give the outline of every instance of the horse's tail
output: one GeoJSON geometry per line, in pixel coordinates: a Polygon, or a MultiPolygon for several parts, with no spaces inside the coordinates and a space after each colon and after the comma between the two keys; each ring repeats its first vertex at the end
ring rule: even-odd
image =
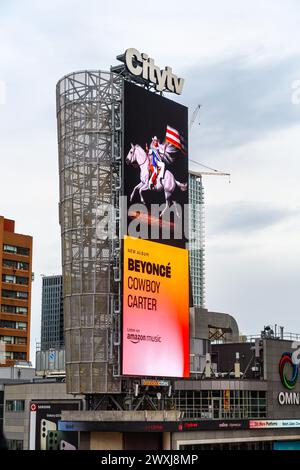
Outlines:
{"type": "Polygon", "coordinates": [[[180,189],[182,191],[186,191],[187,189],[187,183],[181,183],[176,180],[175,179],[176,184],[180,189]]]}

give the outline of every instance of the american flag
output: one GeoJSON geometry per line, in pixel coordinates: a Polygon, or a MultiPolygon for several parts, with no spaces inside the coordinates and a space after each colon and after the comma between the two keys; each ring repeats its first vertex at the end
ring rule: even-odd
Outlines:
{"type": "Polygon", "coordinates": [[[166,135],[166,141],[173,145],[175,147],[182,151],[184,153],[186,153],[184,143],[182,138],[177,130],[168,125],[167,124],[166,135]]]}

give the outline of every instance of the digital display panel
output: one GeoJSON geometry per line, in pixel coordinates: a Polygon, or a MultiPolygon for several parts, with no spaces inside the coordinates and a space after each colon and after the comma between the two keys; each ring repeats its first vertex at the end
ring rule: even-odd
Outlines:
{"type": "Polygon", "coordinates": [[[123,294],[123,375],[140,376],[173,377],[189,377],[189,295],[188,266],[188,250],[146,240],[124,237],[123,294]]]}
{"type": "Polygon", "coordinates": [[[125,231],[127,235],[185,248],[188,238],[188,109],[182,105],[131,83],[124,81],[124,165],[123,186],[126,203],[127,223],[125,231]]]}

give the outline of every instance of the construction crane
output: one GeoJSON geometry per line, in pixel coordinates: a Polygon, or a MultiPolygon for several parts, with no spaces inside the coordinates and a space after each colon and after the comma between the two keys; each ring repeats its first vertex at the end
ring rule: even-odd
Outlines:
{"type": "MultiPolygon", "coordinates": [[[[188,159],[197,165],[201,166],[205,168],[210,171],[202,171],[198,172],[194,171],[189,171],[189,173],[195,176],[197,176],[202,177],[203,175],[208,176],[212,175],[217,176],[228,176],[229,178],[229,184],[230,182],[230,173],[226,173],[207,166],[196,161],[192,159],[188,159]]],[[[194,123],[202,105],[198,104],[194,110],[189,124],[189,129],[191,132],[191,129],[194,123]]],[[[200,121],[199,124],[200,126],[200,121]]]]}
{"type": "MultiPolygon", "coordinates": [[[[200,111],[201,106],[202,105],[198,104],[193,112],[189,125],[189,129],[191,129],[195,121],[197,116],[200,111]]],[[[199,124],[200,126],[200,121],[199,124]]]]}

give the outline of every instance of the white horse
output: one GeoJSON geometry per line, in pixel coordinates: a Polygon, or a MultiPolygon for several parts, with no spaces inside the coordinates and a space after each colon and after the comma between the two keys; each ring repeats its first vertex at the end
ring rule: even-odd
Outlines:
{"type": "MultiPolygon", "coordinates": [[[[140,183],[135,186],[132,192],[130,197],[130,201],[132,201],[136,191],[139,191],[140,199],[142,203],[145,203],[142,192],[149,190],[148,184],[149,182],[149,160],[148,156],[144,150],[139,145],[135,145],[131,144],[131,148],[127,155],[125,160],[127,164],[132,164],[136,163],[140,169],[140,183]]],[[[177,181],[172,173],[168,170],[166,170],[163,179],[159,179],[156,184],[153,190],[158,191],[164,191],[166,205],[162,212],[160,215],[161,217],[168,208],[170,204],[171,197],[177,185],[182,191],[187,191],[187,183],[181,183],[177,181]]],[[[179,216],[177,206],[175,201],[173,201],[175,208],[177,216],[179,216]]]]}

